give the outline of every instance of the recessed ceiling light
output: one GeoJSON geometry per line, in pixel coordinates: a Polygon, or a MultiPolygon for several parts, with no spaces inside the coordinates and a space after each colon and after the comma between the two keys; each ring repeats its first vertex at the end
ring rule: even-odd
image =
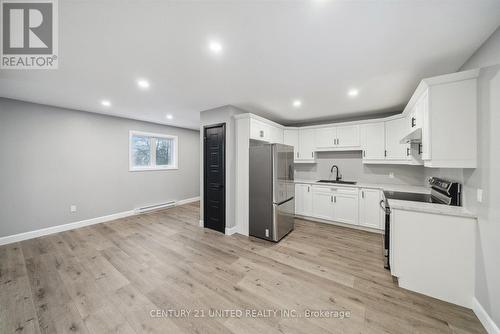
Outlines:
{"type": "Polygon", "coordinates": [[[147,80],[143,79],[138,79],[137,82],[137,86],[138,84],[139,88],[144,89],[148,89],[150,86],[150,84],[147,80]]]}
{"type": "Polygon", "coordinates": [[[166,118],[170,120],[174,118],[173,117],[171,114],[167,114],[166,117],[166,118]]]}
{"type": "Polygon", "coordinates": [[[355,89],[350,89],[347,94],[348,94],[349,97],[354,97],[358,96],[359,92],[359,90],[355,89]]]}
{"type": "Polygon", "coordinates": [[[210,51],[214,53],[215,54],[220,54],[222,51],[222,44],[220,42],[214,41],[210,41],[209,43],[209,47],[210,51]]]}
{"type": "Polygon", "coordinates": [[[102,100],[101,103],[101,105],[105,107],[109,107],[111,106],[111,102],[108,100],[102,100]]]}
{"type": "Polygon", "coordinates": [[[296,101],[295,99],[292,103],[293,107],[298,108],[302,106],[302,101],[297,99],[296,101]]]}

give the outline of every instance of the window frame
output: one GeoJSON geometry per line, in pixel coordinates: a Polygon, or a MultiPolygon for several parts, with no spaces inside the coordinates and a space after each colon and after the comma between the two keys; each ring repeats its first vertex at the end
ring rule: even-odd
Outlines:
{"type": "Polygon", "coordinates": [[[178,169],[178,136],[172,135],[139,131],[133,130],[129,130],[129,143],[128,147],[129,155],[129,172],[140,171],[147,171],[170,170],[174,170],[178,169]],[[148,166],[134,166],[133,162],[132,141],[132,136],[141,136],[148,137],[150,142],[150,155],[151,153],[150,162],[151,164],[148,166]],[[169,165],[156,165],[156,140],[153,138],[168,139],[173,139],[173,149],[174,151],[172,155],[173,159],[173,163],[169,165]]]}

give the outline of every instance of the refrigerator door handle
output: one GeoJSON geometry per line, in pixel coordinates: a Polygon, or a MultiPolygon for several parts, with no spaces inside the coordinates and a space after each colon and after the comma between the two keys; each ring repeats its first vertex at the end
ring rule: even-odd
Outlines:
{"type": "Polygon", "coordinates": [[[275,205],[279,206],[290,201],[294,199],[294,197],[290,197],[292,198],[289,198],[285,200],[278,203],[272,203],[275,205]]]}

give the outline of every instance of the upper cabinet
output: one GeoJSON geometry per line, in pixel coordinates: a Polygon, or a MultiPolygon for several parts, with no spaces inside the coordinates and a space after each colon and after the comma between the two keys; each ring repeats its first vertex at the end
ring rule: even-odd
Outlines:
{"type": "Polygon", "coordinates": [[[315,162],[315,157],[314,153],[315,149],[315,139],[314,130],[305,128],[298,130],[298,134],[299,146],[298,157],[296,157],[295,162],[315,162]]]}
{"type": "Polygon", "coordinates": [[[283,143],[283,129],[252,118],[250,121],[250,138],[252,139],[259,140],[271,143],[283,143]]]}
{"type": "Polygon", "coordinates": [[[407,123],[406,118],[398,118],[385,122],[385,158],[388,160],[396,160],[405,161],[409,159],[410,153],[410,144],[401,144],[400,141],[402,137],[404,137],[407,131],[407,123]]]}
{"type": "Polygon", "coordinates": [[[315,139],[315,147],[317,151],[353,150],[360,150],[360,125],[346,125],[348,126],[343,126],[319,128],[314,129],[315,139]]]}
{"type": "Polygon", "coordinates": [[[402,138],[402,142],[413,142],[418,146],[424,166],[442,168],[475,168],[477,164],[477,81],[479,70],[470,70],[422,80],[403,113],[407,119],[410,126],[406,133],[402,138]]]}
{"type": "Polygon", "coordinates": [[[385,122],[378,122],[374,123],[363,124],[361,127],[362,154],[363,160],[383,160],[385,157],[385,122]]]}
{"type": "Polygon", "coordinates": [[[314,134],[313,130],[305,129],[284,129],[283,143],[294,147],[294,163],[315,163],[314,148],[314,134]]]}
{"type": "Polygon", "coordinates": [[[299,155],[299,148],[298,150],[299,144],[298,133],[298,129],[285,129],[283,133],[283,142],[285,145],[289,145],[294,147],[294,159],[297,159],[299,155]]]}

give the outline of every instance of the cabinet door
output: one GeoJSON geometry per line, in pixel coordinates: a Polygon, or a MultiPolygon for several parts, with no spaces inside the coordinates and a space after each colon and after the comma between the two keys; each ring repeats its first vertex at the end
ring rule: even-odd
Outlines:
{"type": "Polygon", "coordinates": [[[250,138],[253,139],[270,142],[271,135],[270,133],[271,131],[271,127],[264,123],[254,119],[251,119],[250,124],[250,138]]]}
{"type": "Polygon", "coordinates": [[[314,130],[315,140],[315,147],[319,149],[332,148],[336,146],[337,134],[336,129],[335,127],[332,127],[328,128],[322,128],[316,129],[314,130]]]}
{"type": "Polygon", "coordinates": [[[340,194],[336,194],[334,197],[334,220],[338,222],[349,224],[358,225],[358,201],[357,196],[348,195],[340,194]]]}
{"type": "Polygon", "coordinates": [[[333,203],[333,194],[329,192],[321,191],[313,191],[313,217],[328,220],[332,220],[334,212],[333,203]]]}
{"type": "Polygon", "coordinates": [[[298,141],[299,143],[298,136],[298,130],[296,129],[292,129],[290,130],[286,129],[283,134],[284,138],[283,139],[284,144],[289,145],[294,147],[294,159],[297,159],[299,151],[298,150],[298,141]]]}
{"type": "Polygon", "coordinates": [[[315,144],[314,142],[315,138],[314,133],[314,129],[299,129],[299,156],[298,160],[310,160],[314,159],[314,154],[315,144]]]}
{"type": "Polygon", "coordinates": [[[359,125],[353,125],[351,126],[341,126],[337,127],[337,142],[336,147],[360,147],[360,138],[359,125]]]}
{"type": "Polygon", "coordinates": [[[304,216],[312,216],[313,214],[313,197],[312,186],[308,184],[306,184],[303,191],[303,211],[302,211],[304,216]]]}
{"type": "Polygon", "coordinates": [[[362,226],[378,229],[382,229],[383,217],[383,211],[380,205],[380,201],[382,197],[381,191],[377,189],[361,189],[359,200],[359,224],[362,226]]]}
{"type": "Polygon", "coordinates": [[[277,143],[282,144],[283,142],[283,130],[280,128],[272,126],[270,126],[270,142],[273,143],[277,143]]]}
{"type": "Polygon", "coordinates": [[[295,213],[299,215],[308,216],[312,216],[312,192],[311,185],[305,184],[295,184],[295,213]]]}
{"type": "Polygon", "coordinates": [[[383,121],[378,123],[370,123],[362,125],[361,133],[362,137],[363,159],[367,159],[382,160],[385,158],[384,152],[385,148],[385,125],[383,121]]]}
{"type": "Polygon", "coordinates": [[[407,160],[410,155],[409,150],[408,152],[409,146],[408,144],[400,144],[400,140],[406,135],[407,130],[407,120],[404,118],[399,118],[385,122],[385,140],[386,160],[407,160]]]}

